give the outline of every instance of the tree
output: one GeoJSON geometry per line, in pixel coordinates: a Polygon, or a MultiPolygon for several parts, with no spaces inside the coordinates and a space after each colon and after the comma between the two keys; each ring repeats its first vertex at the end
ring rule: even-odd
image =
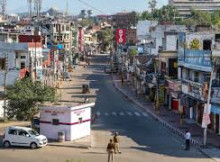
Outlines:
{"type": "Polygon", "coordinates": [[[200,44],[199,40],[195,38],[190,44],[190,49],[198,50],[200,48],[200,44]]]}
{"type": "Polygon", "coordinates": [[[151,20],[152,18],[152,14],[147,11],[145,11],[141,13],[138,18],[140,20],[151,20]]]}
{"type": "Polygon", "coordinates": [[[114,36],[114,32],[113,29],[107,28],[103,29],[105,30],[101,30],[98,34],[98,38],[101,43],[101,46],[104,51],[106,51],[111,48],[111,47],[113,43],[114,36]]]}
{"type": "Polygon", "coordinates": [[[94,25],[93,21],[92,20],[87,18],[83,18],[79,23],[82,27],[90,26],[94,25]]]}
{"type": "Polygon", "coordinates": [[[182,19],[178,18],[179,17],[179,13],[178,12],[174,6],[166,5],[168,6],[163,6],[163,7],[159,9],[155,9],[155,7],[150,13],[146,11],[145,11],[141,14],[139,15],[139,19],[142,20],[148,20],[165,21],[175,21],[177,25],[178,24],[182,23],[182,19]]]}
{"type": "Polygon", "coordinates": [[[128,53],[129,54],[130,62],[133,63],[134,59],[134,57],[138,54],[138,50],[135,48],[131,48],[128,53]]]}
{"type": "Polygon", "coordinates": [[[194,10],[192,10],[191,13],[191,17],[187,19],[186,20],[185,22],[187,22],[184,24],[189,25],[212,25],[212,18],[211,13],[202,11],[194,10]]]}
{"type": "Polygon", "coordinates": [[[28,120],[33,118],[33,116],[37,114],[39,110],[38,106],[38,103],[43,103],[47,101],[52,102],[56,101],[55,100],[55,89],[51,87],[47,86],[44,86],[42,83],[38,82],[33,82],[28,78],[25,79],[16,81],[15,84],[6,88],[6,92],[7,96],[6,97],[9,102],[7,108],[8,117],[11,118],[15,117],[19,120],[28,120]]]}

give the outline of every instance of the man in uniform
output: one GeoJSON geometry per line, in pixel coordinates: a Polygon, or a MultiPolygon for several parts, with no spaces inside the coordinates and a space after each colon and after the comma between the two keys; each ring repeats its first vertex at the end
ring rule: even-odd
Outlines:
{"type": "Polygon", "coordinates": [[[114,154],[115,146],[112,139],[110,139],[110,141],[107,146],[108,158],[108,162],[114,162],[114,154]]]}
{"type": "Polygon", "coordinates": [[[116,132],[113,138],[113,141],[115,145],[115,153],[121,153],[121,151],[119,149],[119,142],[118,133],[116,132]]]}

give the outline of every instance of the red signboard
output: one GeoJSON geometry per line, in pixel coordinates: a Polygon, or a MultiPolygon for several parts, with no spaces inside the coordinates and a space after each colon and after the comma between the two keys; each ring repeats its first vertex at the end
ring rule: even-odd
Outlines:
{"type": "Polygon", "coordinates": [[[126,42],[126,34],[127,30],[125,29],[116,29],[116,42],[119,44],[125,44],[126,42]]]}

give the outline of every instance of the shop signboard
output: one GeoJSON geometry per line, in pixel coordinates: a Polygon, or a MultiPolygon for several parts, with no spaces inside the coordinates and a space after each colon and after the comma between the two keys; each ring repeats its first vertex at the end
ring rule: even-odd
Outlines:
{"type": "Polygon", "coordinates": [[[181,81],[174,81],[168,80],[168,84],[169,88],[170,89],[174,91],[181,91],[181,87],[182,89],[181,85],[181,81]]]}
{"type": "Polygon", "coordinates": [[[211,51],[205,50],[196,50],[186,49],[185,52],[185,56],[184,67],[185,67],[198,70],[208,71],[208,72],[212,70],[211,67],[211,51]]]}
{"type": "Polygon", "coordinates": [[[203,117],[202,124],[202,128],[207,128],[207,126],[211,123],[210,119],[211,105],[212,104],[205,104],[204,108],[203,117]]]}

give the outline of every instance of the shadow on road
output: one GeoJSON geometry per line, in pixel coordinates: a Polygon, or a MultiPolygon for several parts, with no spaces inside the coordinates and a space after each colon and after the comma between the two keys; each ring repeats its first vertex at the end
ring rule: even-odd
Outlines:
{"type": "MultiPolygon", "coordinates": [[[[146,118],[142,117],[129,119],[131,118],[121,116],[115,117],[110,118],[110,117],[101,116],[95,121],[93,127],[92,125],[93,130],[105,130],[114,132],[117,131],[121,136],[125,136],[130,139],[131,139],[141,147],[131,147],[131,149],[134,149],[153,153],[181,158],[201,158],[201,154],[193,149],[190,151],[184,151],[183,149],[184,141],[179,140],[179,137],[175,137],[171,132],[152,118],[150,117],[146,118]]],[[[92,70],[99,70],[101,73],[95,73],[90,75],[85,78],[87,80],[97,80],[97,82],[90,82],[90,87],[100,90],[97,94],[96,106],[93,110],[93,113],[97,111],[109,112],[116,111],[130,111],[133,104],[124,98],[120,93],[116,91],[112,84],[105,84],[112,80],[110,75],[103,75],[104,65],[96,65],[95,61],[99,58],[96,58],[93,63],[94,65],[91,66],[92,70]]]]}

